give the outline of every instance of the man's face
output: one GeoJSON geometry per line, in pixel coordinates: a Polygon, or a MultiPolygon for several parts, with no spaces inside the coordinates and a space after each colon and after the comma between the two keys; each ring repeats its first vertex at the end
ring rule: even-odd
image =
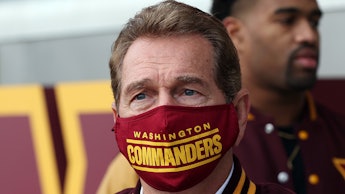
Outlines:
{"type": "Polygon", "coordinates": [[[316,0],[256,0],[259,2],[244,16],[243,25],[244,29],[243,48],[240,52],[240,57],[243,62],[243,68],[244,79],[250,79],[246,82],[256,83],[263,87],[273,90],[288,91],[301,91],[312,87],[316,79],[316,75],[319,57],[319,33],[317,28],[321,14],[318,6],[316,0]]]}
{"type": "Polygon", "coordinates": [[[197,35],[190,35],[186,36],[153,38],[143,37],[135,40],[129,49],[124,59],[122,73],[122,88],[120,94],[119,110],[117,110],[120,117],[130,117],[145,112],[158,106],[167,105],[194,106],[201,106],[221,104],[225,104],[225,98],[222,91],[216,85],[214,78],[214,68],[213,49],[210,43],[205,39],[197,35]]]}

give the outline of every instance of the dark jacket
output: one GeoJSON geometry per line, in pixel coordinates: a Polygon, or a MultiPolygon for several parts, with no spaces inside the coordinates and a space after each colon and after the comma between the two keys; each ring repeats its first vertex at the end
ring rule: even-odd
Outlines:
{"type": "MultiPolygon", "coordinates": [[[[301,116],[301,121],[292,126],[294,135],[297,141],[297,145],[300,152],[300,159],[303,166],[304,176],[304,185],[307,193],[314,194],[337,193],[341,194],[345,193],[345,118],[331,111],[325,107],[319,104],[314,102],[309,94],[308,98],[304,111],[301,116]]],[[[278,131],[273,119],[262,115],[252,108],[244,138],[238,147],[234,148],[234,152],[238,157],[248,176],[255,182],[273,182],[294,190],[292,174],[292,169],[289,168],[287,164],[288,157],[281,139],[278,134],[278,131]]]]}

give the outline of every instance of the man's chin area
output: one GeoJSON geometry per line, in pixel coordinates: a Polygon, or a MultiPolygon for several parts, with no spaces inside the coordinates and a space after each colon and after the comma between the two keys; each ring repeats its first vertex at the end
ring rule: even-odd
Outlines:
{"type": "Polygon", "coordinates": [[[298,92],[300,92],[312,89],[317,81],[316,76],[312,76],[314,77],[303,78],[305,79],[300,79],[288,80],[288,82],[287,84],[291,90],[298,92]]]}

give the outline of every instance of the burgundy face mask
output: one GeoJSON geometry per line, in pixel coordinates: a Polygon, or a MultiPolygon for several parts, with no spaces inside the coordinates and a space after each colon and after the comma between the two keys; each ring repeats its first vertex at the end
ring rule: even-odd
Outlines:
{"type": "Polygon", "coordinates": [[[222,157],[234,144],[237,138],[239,131],[237,114],[233,104],[199,107],[163,106],[158,107],[142,114],[127,118],[123,118],[117,117],[114,127],[117,143],[120,151],[124,155],[140,177],[149,185],[159,190],[174,192],[187,189],[197,184],[207,177],[214,169],[222,157]]]}

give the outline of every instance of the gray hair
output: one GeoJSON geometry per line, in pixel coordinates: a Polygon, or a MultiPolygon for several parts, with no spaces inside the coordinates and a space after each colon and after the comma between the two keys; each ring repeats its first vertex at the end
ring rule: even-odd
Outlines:
{"type": "Polygon", "coordinates": [[[124,27],[113,45],[111,58],[109,64],[110,70],[112,91],[116,100],[116,106],[118,107],[121,89],[121,77],[123,61],[128,50],[134,41],[140,37],[166,37],[186,35],[200,35],[210,42],[213,48],[215,62],[214,66],[214,78],[217,85],[223,92],[228,103],[231,102],[234,97],[241,88],[241,78],[239,61],[237,52],[222,23],[217,19],[209,14],[188,5],[171,0],[167,0],[158,4],[145,8],[131,19],[128,22],[124,27]]]}

